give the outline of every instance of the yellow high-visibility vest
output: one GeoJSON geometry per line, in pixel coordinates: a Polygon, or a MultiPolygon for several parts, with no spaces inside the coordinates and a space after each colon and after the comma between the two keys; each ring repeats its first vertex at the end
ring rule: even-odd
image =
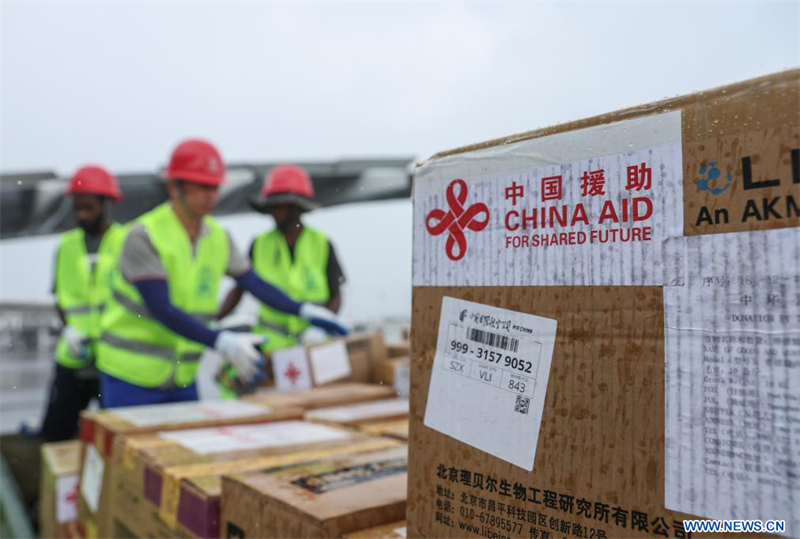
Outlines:
{"type": "Polygon", "coordinates": [[[94,345],[101,332],[100,323],[101,314],[111,293],[112,282],[127,229],[121,225],[114,223],[105,231],[101,240],[93,268],[86,249],[84,230],[78,227],[62,234],[57,256],[55,281],[57,302],[65,317],[67,323],[88,337],[89,358],[79,358],[71,355],[64,337],[59,339],[56,350],[56,359],[59,364],[69,368],[78,369],[88,367],[92,361],[94,345]]]}
{"type": "MultiPolygon", "coordinates": [[[[319,231],[304,226],[294,247],[294,257],[291,256],[285,238],[281,232],[276,229],[258,236],[253,245],[252,262],[254,271],[265,281],[277,287],[294,300],[300,302],[325,303],[330,299],[330,292],[327,280],[327,268],[329,253],[329,241],[326,235],[319,231]]],[[[297,345],[297,336],[309,327],[308,322],[296,316],[280,312],[261,303],[259,311],[259,320],[256,332],[265,335],[270,339],[262,349],[266,351],[272,351],[297,345]]]]}
{"type": "MultiPolygon", "coordinates": [[[[204,345],[179,336],[152,317],[135,286],[118,275],[114,282],[113,293],[102,319],[102,334],[98,343],[98,368],[105,373],[130,383],[144,387],[185,387],[194,383],[204,345]]],[[[169,204],[165,203],[140,217],[137,222],[144,225],[166,271],[171,303],[176,307],[206,322],[213,320],[217,311],[219,285],[228,265],[230,244],[227,234],[214,218],[207,216],[203,219],[208,232],[198,239],[194,248],[184,227],[169,204]]]]}

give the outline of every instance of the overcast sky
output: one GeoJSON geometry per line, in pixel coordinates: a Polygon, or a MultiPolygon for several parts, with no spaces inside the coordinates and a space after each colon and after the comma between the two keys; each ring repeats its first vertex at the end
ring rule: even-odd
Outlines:
{"type": "Polygon", "coordinates": [[[217,142],[228,161],[255,161],[408,155],[422,157],[441,150],[765,74],[800,65],[800,10],[797,2],[717,3],[404,3],[382,4],[351,3],[31,2],[2,2],[0,106],[0,171],[51,169],[66,174],[85,161],[101,162],[118,172],[156,170],[180,138],[200,135],[217,142]]]}

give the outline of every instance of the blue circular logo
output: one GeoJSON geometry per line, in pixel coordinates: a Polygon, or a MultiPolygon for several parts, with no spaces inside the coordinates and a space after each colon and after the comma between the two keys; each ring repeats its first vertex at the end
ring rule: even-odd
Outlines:
{"type": "Polygon", "coordinates": [[[709,191],[714,195],[718,195],[728,189],[732,183],[732,175],[729,173],[722,179],[722,173],[718,167],[716,162],[710,162],[699,169],[699,174],[706,177],[695,181],[699,191],[709,191]]]}

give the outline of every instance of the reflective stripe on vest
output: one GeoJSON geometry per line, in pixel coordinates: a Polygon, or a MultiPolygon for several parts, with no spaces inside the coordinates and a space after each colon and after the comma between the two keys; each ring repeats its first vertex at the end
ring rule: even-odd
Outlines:
{"type": "MultiPolygon", "coordinates": [[[[112,223],[101,238],[93,267],[86,249],[85,232],[79,228],[71,230],[62,235],[58,251],[56,269],[56,291],[59,307],[64,315],[67,323],[85,335],[89,340],[89,349],[93,349],[93,341],[100,336],[101,315],[111,292],[111,285],[126,232],[125,226],[112,223]]],[[[64,339],[60,337],[56,350],[56,361],[65,367],[77,369],[91,365],[91,359],[85,359],[72,356],[64,339]]]]}
{"type": "MultiPolygon", "coordinates": [[[[134,352],[145,354],[172,362],[174,359],[174,351],[172,348],[160,346],[122,338],[106,332],[101,336],[100,341],[107,344],[134,352]]],[[[196,362],[200,360],[202,356],[202,352],[186,352],[180,356],[177,361],[182,362],[196,362]]]]}
{"type": "Polygon", "coordinates": [[[265,329],[282,335],[286,337],[293,338],[297,338],[301,334],[294,334],[290,333],[287,327],[276,324],[270,321],[263,318],[259,318],[258,322],[261,327],[265,329]]]}
{"type": "MultiPolygon", "coordinates": [[[[304,226],[295,244],[293,257],[290,253],[284,236],[279,230],[273,230],[257,237],[253,246],[252,262],[255,272],[265,281],[277,287],[297,302],[307,301],[317,303],[325,303],[331,298],[327,280],[327,268],[329,253],[329,242],[324,233],[304,226]]],[[[263,349],[269,351],[295,345],[298,337],[310,325],[302,318],[277,311],[261,303],[259,310],[259,325],[256,330],[270,339],[263,349]]]]}
{"type": "MultiPolygon", "coordinates": [[[[141,305],[130,299],[118,291],[116,289],[113,293],[113,298],[123,307],[132,313],[138,316],[152,319],[153,318],[149,310],[145,305],[141,305]]],[[[189,314],[205,323],[208,323],[216,319],[216,313],[205,313],[189,312],[189,314]]]]}
{"type": "MultiPolygon", "coordinates": [[[[103,337],[98,347],[98,368],[103,372],[133,384],[145,387],[181,387],[193,384],[204,346],[179,336],[153,318],[133,284],[118,276],[114,284],[114,292],[103,317],[103,337]]],[[[212,321],[217,310],[219,285],[228,265],[229,241],[227,234],[212,217],[205,217],[203,231],[193,247],[185,230],[169,204],[163,204],[139,218],[138,223],[144,227],[166,271],[171,303],[176,307],[204,321],[212,321]]]]}

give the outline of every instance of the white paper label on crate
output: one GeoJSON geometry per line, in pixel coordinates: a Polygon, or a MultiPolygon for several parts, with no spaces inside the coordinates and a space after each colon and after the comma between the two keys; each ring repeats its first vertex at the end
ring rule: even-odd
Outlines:
{"type": "Polygon", "coordinates": [[[56,521],[60,524],[66,523],[77,519],[77,509],[78,487],[79,483],[77,474],[72,474],[59,477],[56,480],[56,521]]]}
{"type": "Polygon", "coordinates": [[[404,527],[394,528],[393,532],[400,537],[404,538],[407,537],[407,533],[405,525],[404,527]]]}
{"type": "Polygon", "coordinates": [[[313,387],[308,359],[305,348],[300,346],[275,351],[272,354],[272,364],[277,390],[282,391],[292,391],[296,390],[309,389],[313,387]]]}
{"type": "Polygon", "coordinates": [[[685,286],[665,288],[666,359],[666,435],[665,496],[667,508],[694,515],[716,519],[785,519],[787,534],[800,538],[800,343],[800,229],[780,230],[686,237],[686,269],[685,286]]]}
{"type": "Polygon", "coordinates": [[[394,388],[400,397],[408,397],[410,393],[410,362],[404,362],[397,365],[394,370],[394,388]]]}
{"type": "Polygon", "coordinates": [[[183,403],[176,403],[118,408],[113,410],[114,415],[124,419],[136,426],[141,427],[231,419],[267,414],[271,411],[270,407],[242,401],[228,400],[226,401],[210,401],[183,403]]]}
{"type": "Polygon", "coordinates": [[[173,441],[197,454],[207,454],[281,447],[296,445],[347,439],[350,435],[345,431],[321,425],[298,421],[284,421],[273,423],[175,431],[160,433],[160,437],[173,441]]]}
{"type": "Polygon", "coordinates": [[[314,410],[307,413],[307,416],[314,419],[335,422],[347,422],[395,416],[409,413],[409,401],[406,399],[386,399],[371,402],[314,410]]]}
{"type": "Polygon", "coordinates": [[[351,372],[349,357],[345,343],[342,341],[336,341],[331,343],[314,347],[309,350],[310,361],[313,371],[315,381],[317,385],[322,385],[343,378],[350,376],[351,372]]]}
{"type": "Polygon", "coordinates": [[[670,285],[682,264],[681,251],[669,239],[683,236],[683,186],[680,112],[673,112],[563,133],[431,160],[418,168],[414,185],[413,286],[670,285]]]}
{"type": "Polygon", "coordinates": [[[101,493],[105,465],[102,458],[93,444],[87,444],[84,457],[80,486],[81,494],[90,510],[96,514],[101,493]]]}
{"type": "Polygon", "coordinates": [[[426,426],[527,470],[533,469],[541,420],[555,341],[557,324],[555,320],[457,299],[445,297],[442,303],[437,345],[431,377],[424,422],[426,426]]]}

